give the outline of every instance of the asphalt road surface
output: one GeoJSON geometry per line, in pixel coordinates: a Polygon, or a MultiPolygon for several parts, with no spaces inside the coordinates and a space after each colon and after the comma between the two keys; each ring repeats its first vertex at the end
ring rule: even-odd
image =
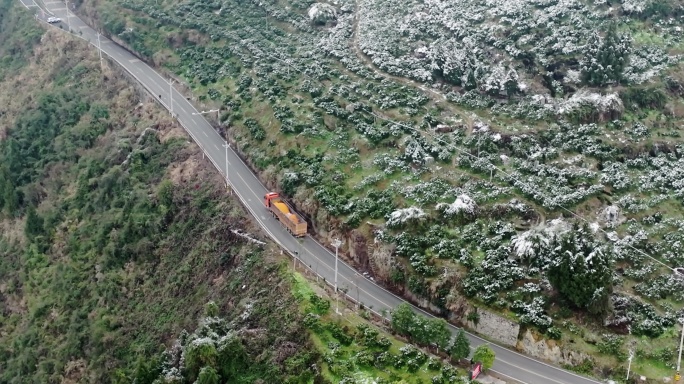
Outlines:
{"type": "MultiPolygon", "coordinates": [[[[268,235],[284,249],[328,282],[333,283],[335,276],[335,254],[310,237],[298,240],[288,233],[270,214],[263,204],[263,197],[268,191],[231,148],[225,148],[223,139],[185,97],[170,86],[169,81],[132,54],[108,39],[100,36],[99,43],[103,55],[108,56],[128,71],[156,98],[168,109],[173,111],[175,117],[203,150],[208,158],[224,177],[227,169],[229,183],[235,193],[268,235]]],[[[597,381],[572,373],[525,356],[503,347],[489,343],[497,355],[493,370],[504,378],[508,377],[525,384],[597,384],[597,381]]],[[[338,267],[338,287],[346,291],[350,299],[356,300],[377,313],[394,308],[405,301],[387,291],[340,260],[338,267]]],[[[53,25],[73,32],[77,36],[87,40],[97,49],[98,45],[98,34],[70,11],[68,17],[65,2],[48,0],[36,5],[33,0],[20,0],[23,5],[35,11],[38,19],[45,21],[50,16],[60,17],[62,21],[53,25]]],[[[474,335],[468,334],[472,348],[488,342],[474,335]]],[[[453,334],[458,328],[450,326],[453,334]]],[[[426,313],[416,308],[416,312],[426,313]]]]}

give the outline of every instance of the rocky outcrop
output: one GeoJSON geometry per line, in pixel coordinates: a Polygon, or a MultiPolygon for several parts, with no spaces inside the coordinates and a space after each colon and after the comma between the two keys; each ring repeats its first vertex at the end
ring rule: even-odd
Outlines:
{"type": "Polygon", "coordinates": [[[531,330],[527,330],[523,335],[522,339],[517,343],[516,348],[522,352],[533,357],[560,365],[576,365],[580,364],[585,360],[591,358],[587,354],[571,350],[560,345],[553,340],[549,340],[543,339],[537,340],[531,330]]]}
{"type": "Polygon", "coordinates": [[[372,274],[382,281],[388,281],[393,267],[395,263],[394,246],[381,243],[379,244],[374,244],[371,248],[371,256],[369,262],[372,274]]]}
{"type": "Polygon", "coordinates": [[[359,231],[355,229],[350,232],[349,237],[349,254],[351,258],[360,271],[364,272],[369,271],[370,267],[369,259],[368,254],[368,248],[365,236],[359,231]]]}

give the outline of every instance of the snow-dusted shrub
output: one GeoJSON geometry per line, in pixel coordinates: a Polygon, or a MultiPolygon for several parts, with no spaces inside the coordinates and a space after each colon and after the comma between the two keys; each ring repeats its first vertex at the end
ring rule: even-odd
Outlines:
{"type": "Polygon", "coordinates": [[[440,211],[444,216],[449,217],[460,215],[466,215],[468,216],[476,214],[478,207],[475,201],[469,196],[465,194],[460,194],[454,202],[449,204],[445,203],[440,203],[435,206],[436,210],[440,211]]]}
{"type": "Polygon", "coordinates": [[[310,20],[316,23],[323,24],[330,20],[334,20],[337,15],[337,10],[333,5],[325,3],[314,3],[309,9],[307,13],[310,20]]]}
{"type": "Polygon", "coordinates": [[[616,162],[608,161],[604,163],[601,172],[599,181],[603,184],[611,185],[616,190],[623,190],[632,186],[634,182],[631,177],[629,170],[626,164],[621,162],[616,162]]]}
{"type": "Polygon", "coordinates": [[[571,230],[570,224],[560,218],[557,218],[543,223],[529,230],[513,236],[511,240],[511,247],[512,255],[518,259],[543,270],[547,268],[550,261],[547,256],[548,248],[555,237],[560,236],[571,230]]]}
{"type": "Polygon", "coordinates": [[[399,227],[409,223],[415,223],[423,221],[427,218],[427,214],[420,208],[413,206],[408,208],[398,209],[390,213],[387,218],[386,225],[391,228],[399,227]]]}
{"type": "Polygon", "coordinates": [[[440,177],[432,180],[421,182],[417,184],[396,183],[391,186],[398,188],[398,192],[405,198],[416,202],[420,204],[426,204],[433,203],[440,199],[446,195],[452,195],[457,193],[457,189],[451,186],[445,178],[440,177]]]}
{"type": "Polygon", "coordinates": [[[416,272],[424,276],[432,276],[436,275],[437,271],[436,267],[432,263],[431,259],[427,255],[423,253],[415,253],[409,257],[409,262],[416,272]]]}
{"type": "Polygon", "coordinates": [[[587,116],[598,114],[594,120],[613,120],[622,113],[624,108],[622,101],[617,93],[611,93],[604,95],[592,92],[586,89],[581,89],[566,100],[559,102],[556,107],[557,113],[563,115],[574,116],[580,121],[586,121],[587,116]]]}
{"type": "Polygon", "coordinates": [[[629,328],[632,334],[638,336],[643,335],[651,337],[656,337],[662,334],[668,328],[674,325],[676,320],[676,315],[671,312],[666,312],[663,316],[659,315],[653,306],[649,304],[641,302],[637,298],[617,295],[613,295],[611,299],[614,311],[611,317],[607,319],[606,325],[623,328],[629,328]]]}
{"type": "Polygon", "coordinates": [[[607,334],[603,334],[601,341],[597,345],[599,352],[615,356],[621,356],[625,353],[621,349],[624,342],[623,338],[617,335],[607,334]]]}
{"type": "Polygon", "coordinates": [[[519,300],[513,303],[511,307],[519,316],[520,324],[533,325],[544,330],[552,325],[552,319],[546,314],[544,309],[545,301],[543,297],[535,297],[531,302],[527,303],[519,300]]]}
{"type": "Polygon", "coordinates": [[[511,260],[506,257],[507,252],[504,248],[496,251],[492,250],[488,250],[482,263],[471,270],[463,281],[463,289],[465,294],[471,297],[475,296],[487,303],[491,303],[496,300],[500,292],[503,292],[511,288],[515,282],[523,278],[524,274],[522,270],[515,261],[511,260]]]}
{"type": "Polygon", "coordinates": [[[683,289],[682,281],[671,275],[662,275],[639,283],[634,286],[634,290],[642,296],[652,299],[664,299],[683,289]]]}

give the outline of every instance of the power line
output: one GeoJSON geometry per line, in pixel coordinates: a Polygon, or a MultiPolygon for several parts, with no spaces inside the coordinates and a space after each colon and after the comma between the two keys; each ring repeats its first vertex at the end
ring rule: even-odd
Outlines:
{"type": "MultiPolygon", "coordinates": [[[[368,113],[379,119],[395,124],[399,126],[419,133],[420,134],[426,134],[443,144],[448,148],[451,148],[476,160],[482,160],[482,158],[476,156],[450,143],[438,136],[425,131],[422,131],[416,128],[389,119],[370,111],[365,111],[368,113]]],[[[673,271],[675,269],[643,251],[627,243],[628,247],[657,263],[673,271]]],[[[566,208],[559,204],[557,205],[560,209],[581,220],[588,224],[592,224],[588,220],[567,208],[566,208]]],[[[500,168],[487,159],[484,160],[494,169],[506,176],[513,177],[513,175],[500,168]]],[[[609,233],[599,227],[598,231],[602,232],[605,236],[609,233]]],[[[529,188],[531,186],[523,181],[519,181],[529,188]]],[[[544,198],[549,197],[541,193],[540,193],[544,198]]]]}
{"type": "MultiPolygon", "coordinates": [[[[376,114],[371,111],[364,111],[380,119],[402,127],[419,133],[429,135],[442,144],[470,157],[479,160],[483,159],[473,155],[436,135],[418,129],[392,120],[376,114]]],[[[234,39],[250,51],[252,49],[265,56],[276,60],[282,62],[289,67],[311,79],[309,75],[292,64],[292,61],[288,62],[256,46],[254,43],[250,44],[246,40],[234,39]]],[[[630,244],[626,244],[627,247],[674,272],[676,272],[674,268],[670,266],[630,244]]],[[[564,211],[588,224],[592,224],[588,220],[558,203],[557,207],[564,211]]],[[[494,164],[487,159],[485,161],[494,169],[506,176],[512,177],[514,176],[494,164]]],[[[608,236],[608,232],[599,227],[598,231],[608,236]]],[[[522,181],[519,182],[529,188],[530,185],[522,181]]],[[[545,194],[540,193],[543,197],[548,198],[545,194]]],[[[371,69],[372,71],[377,73],[377,70],[371,69]]],[[[418,87],[425,92],[427,90],[418,87]]],[[[436,93],[439,92],[429,90],[436,93]]],[[[383,76],[387,78],[384,74],[383,76]]]]}

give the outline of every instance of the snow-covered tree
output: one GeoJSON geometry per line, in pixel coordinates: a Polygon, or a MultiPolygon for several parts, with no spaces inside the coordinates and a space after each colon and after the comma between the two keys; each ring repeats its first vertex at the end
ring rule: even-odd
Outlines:
{"type": "Polygon", "coordinates": [[[555,219],[544,223],[527,231],[514,235],[511,240],[511,250],[514,257],[532,267],[538,268],[542,270],[546,270],[548,266],[551,243],[554,238],[568,231],[570,227],[567,222],[560,219],[555,219]]]}
{"type": "Polygon", "coordinates": [[[587,84],[595,86],[603,86],[614,83],[619,83],[622,79],[623,71],[627,64],[629,54],[631,50],[631,40],[626,36],[622,35],[618,35],[615,25],[611,25],[604,39],[599,36],[598,32],[594,32],[590,37],[585,50],[586,55],[580,63],[584,80],[587,84]]]}
{"type": "Polygon", "coordinates": [[[409,222],[413,222],[414,223],[422,221],[426,219],[427,215],[423,210],[417,207],[414,206],[410,207],[396,210],[389,214],[386,223],[388,227],[398,227],[409,222]]]}
{"type": "Polygon", "coordinates": [[[460,215],[474,215],[477,211],[477,205],[473,199],[469,196],[465,194],[460,194],[453,203],[449,204],[444,203],[440,203],[436,205],[436,209],[441,212],[447,217],[451,216],[460,215]]]}
{"type": "Polygon", "coordinates": [[[586,225],[574,225],[572,230],[562,236],[555,238],[552,243],[551,264],[547,273],[550,282],[557,291],[574,306],[585,309],[590,313],[596,315],[605,315],[610,309],[610,295],[612,291],[612,278],[613,262],[612,251],[595,239],[591,229],[586,225]]]}

